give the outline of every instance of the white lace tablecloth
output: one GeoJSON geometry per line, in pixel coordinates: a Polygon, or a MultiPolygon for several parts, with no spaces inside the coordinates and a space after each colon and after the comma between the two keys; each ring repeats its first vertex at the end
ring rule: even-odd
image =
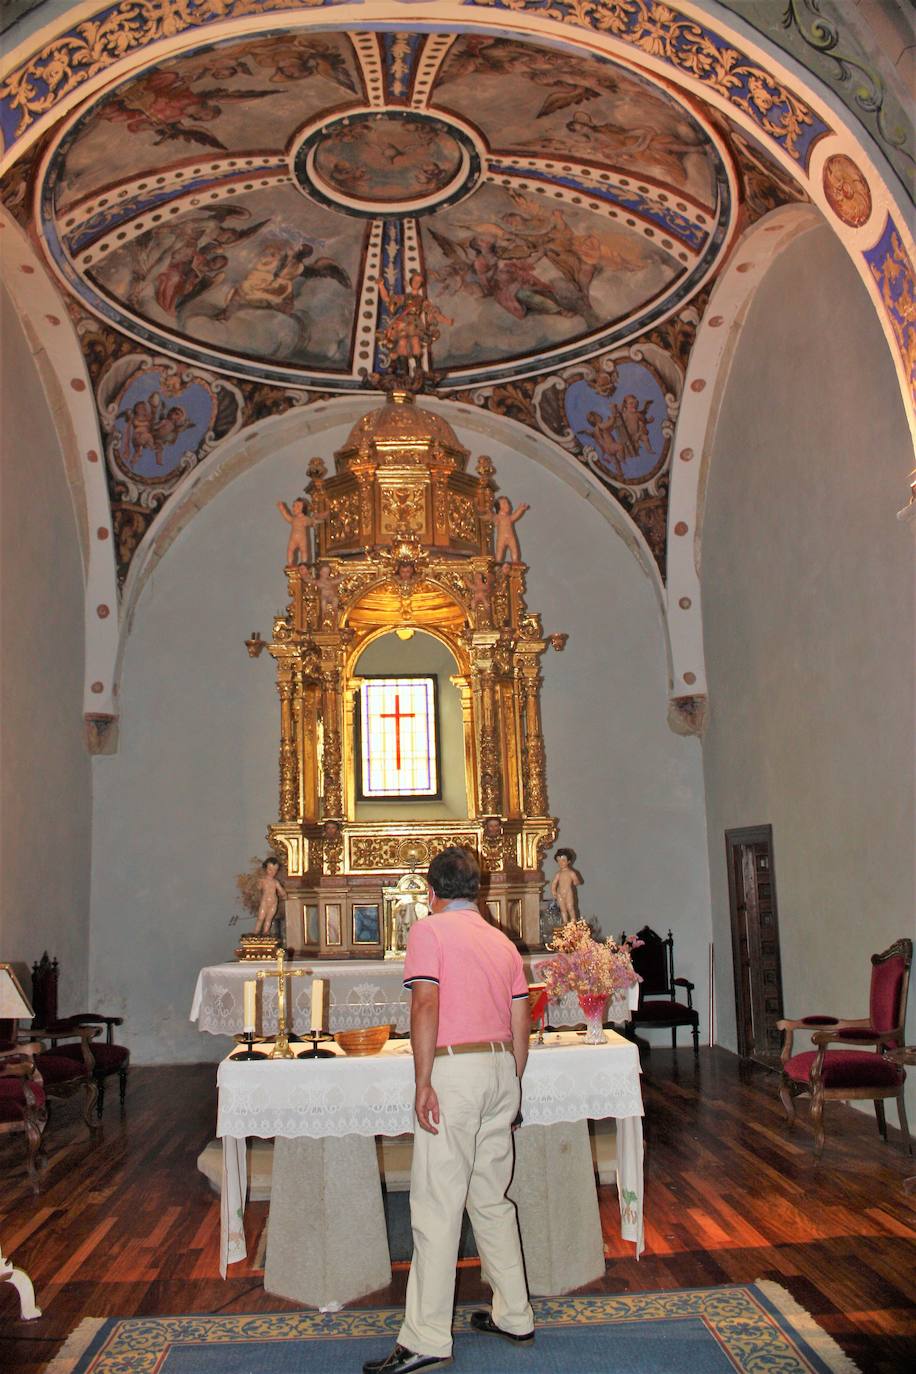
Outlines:
{"type": "MultiPolygon", "coordinates": [[[[409,1041],[390,1041],[377,1056],[349,1058],[336,1051],[334,1058],[304,1061],[242,1061],[226,1058],[219,1064],[217,1133],[223,1140],[221,1272],[225,1278],[226,1265],[244,1258],[246,1251],[242,1221],[247,1186],[245,1137],[323,1137],[398,1135],[414,1132],[414,1076],[409,1041]]],[[[585,1045],[580,1034],[566,1031],[546,1034],[544,1045],[532,1045],[523,1082],[522,1109],[526,1124],[539,1125],[614,1117],[617,1121],[617,1168],[622,1237],[637,1244],[637,1256],[643,1249],[643,1158],[641,1119],[643,1111],[637,1046],[608,1030],[604,1046],[585,1045]]]]}
{"type": "MultiPolygon", "coordinates": [[[[330,982],[329,1030],[336,1031],[390,1023],[401,1033],[409,1031],[409,995],[403,988],[403,960],[377,961],[321,961],[289,963],[288,968],[305,970],[330,982]]],[[[190,1014],[202,1032],[230,1036],[242,1032],[242,984],[272,964],[252,961],[204,967],[199,972],[190,1014]]],[[[310,1022],[312,976],[289,979],[289,1000],[293,1029],[308,1029],[310,1022]]],[[[549,1004],[548,1025],[566,1027],[582,1024],[584,1018],[574,993],[549,1004]]],[[[639,1001],[637,987],[609,1003],[606,1020],[615,1024],[626,1022],[639,1001]]],[[[276,1032],[276,979],[265,979],[263,990],[262,1034],[276,1032]]],[[[549,955],[527,957],[524,961],[529,982],[538,982],[537,969],[549,955]]]]}

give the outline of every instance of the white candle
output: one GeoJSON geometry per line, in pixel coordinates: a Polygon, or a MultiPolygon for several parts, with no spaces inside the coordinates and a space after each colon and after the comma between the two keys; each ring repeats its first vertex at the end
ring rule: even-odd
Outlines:
{"type": "Polygon", "coordinates": [[[257,985],[256,980],[245,980],[243,984],[243,1033],[256,1032],[256,999],[257,985]]]}
{"type": "Polygon", "coordinates": [[[311,996],[311,1012],[310,1029],[314,1032],[321,1032],[326,1029],[328,1008],[328,996],[329,982],[325,979],[315,978],[312,983],[311,996]]]}

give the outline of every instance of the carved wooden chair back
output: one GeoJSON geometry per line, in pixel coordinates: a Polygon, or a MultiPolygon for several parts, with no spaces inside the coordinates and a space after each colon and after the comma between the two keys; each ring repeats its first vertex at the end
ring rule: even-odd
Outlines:
{"type": "MultiPolygon", "coordinates": [[[[58,990],[60,970],[58,960],[50,958],[47,952],[32,967],[33,1006],[37,1016],[32,1027],[42,1031],[50,1043],[50,1055],[59,1071],[65,1070],[68,1059],[74,1067],[84,1066],[92,1088],[90,1104],[84,1114],[91,1129],[91,1108],[95,1109],[97,1118],[101,1119],[104,1107],[106,1079],[118,1075],[120,1103],[124,1108],[130,1059],[127,1048],[114,1043],[113,1028],[123,1023],[123,1017],[113,1017],[91,1012],[83,1012],[64,1017],[58,1016],[58,990]],[[95,1039],[104,1025],[105,1041],[95,1039]]],[[[49,1096],[55,1095],[49,1076],[42,1067],[43,1057],[39,1056],[38,1063],[48,1086],[49,1096]]]]}
{"type": "Polygon", "coordinates": [[[640,1003],[645,995],[674,997],[673,936],[670,930],[665,940],[649,927],[645,926],[637,934],[643,944],[634,949],[631,956],[634,969],[643,979],[639,986],[640,1003]]]}

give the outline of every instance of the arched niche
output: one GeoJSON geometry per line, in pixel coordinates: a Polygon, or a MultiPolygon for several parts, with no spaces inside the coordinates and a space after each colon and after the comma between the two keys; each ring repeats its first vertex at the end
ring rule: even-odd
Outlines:
{"type": "MultiPolygon", "coordinates": [[[[381,628],[362,637],[351,655],[346,688],[353,704],[347,712],[351,728],[356,734],[357,696],[359,680],[364,677],[392,677],[433,676],[436,681],[437,749],[441,796],[435,800],[416,799],[375,801],[361,800],[355,787],[352,803],[355,820],[400,819],[404,816],[459,820],[468,816],[473,802],[473,779],[467,768],[467,740],[460,674],[466,677],[467,663],[462,671],[457,656],[457,646],[452,647],[447,636],[431,629],[411,631],[408,638],[401,638],[394,628],[381,628]]],[[[357,738],[351,744],[354,771],[360,766],[357,738]]]]}

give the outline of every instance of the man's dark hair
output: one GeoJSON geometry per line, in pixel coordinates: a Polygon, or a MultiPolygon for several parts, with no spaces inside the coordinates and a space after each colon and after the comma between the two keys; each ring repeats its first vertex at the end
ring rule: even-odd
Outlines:
{"type": "Polygon", "coordinates": [[[476,901],[480,886],[480,869],[474,851],[462,846],[451,846],[440,852],[430,863],[427,874],[427,881],[438,898],[448,900],[464,898],[476,901]]]}

